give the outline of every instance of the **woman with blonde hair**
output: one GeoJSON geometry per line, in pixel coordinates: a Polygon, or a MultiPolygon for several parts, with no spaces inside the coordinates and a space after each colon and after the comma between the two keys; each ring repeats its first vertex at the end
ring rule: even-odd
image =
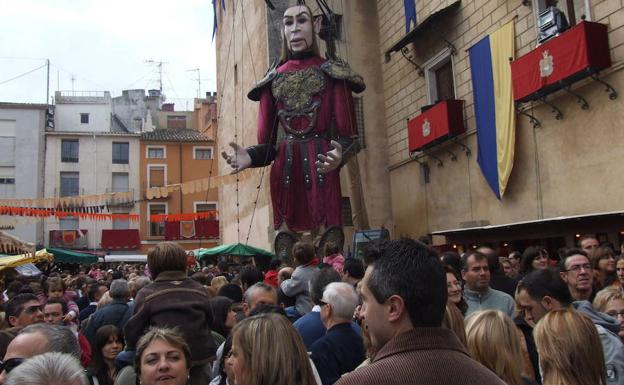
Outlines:
{"type": "Polygon", "coordinates": [[[543,385],[606,385],[606,370],[601,341],[595,326],[589,318],[572,309],[564,309],[548,312],[537,324],[534,330],[535,341],[539,352],[539,359],[542,375],[543,385]]]}
{"type": "Polygon", "coordinates": [[[279,314],[269,313],[250,317],[235,325],[231,333],[233,337],[231,353],[226,364],[231,367],[237,385],[316,385],[314,374],[305,346],[300,336],[287,318],[279,314]],[[271,353],[268,359],[267,352],[271,353]]]}
{"type": "Polygon", "coordinates": [[[608,287],[598,292],[593,302],[594,309],[598,311],[606,314],[612,317],[618,321],[620,325],[618,335],[624,342],[624,294],[619,288],[608,287]]]}
{"type": "Polygon", "coordinates": [[[521,377],[522,356],[518,337],[514,323],[509,316],[498,310],[486,310],[473,313],[466,320],[466,330],[467,346],[471,357],[485,366],[492,371],[508,385],[514,385],[533,384],[531,380],[521,377]]]}

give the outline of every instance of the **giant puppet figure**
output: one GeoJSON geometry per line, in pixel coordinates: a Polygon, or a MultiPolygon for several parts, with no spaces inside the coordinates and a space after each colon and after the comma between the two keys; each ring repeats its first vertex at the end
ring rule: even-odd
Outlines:
{"type": "Polygon", "coordinates": [[[341,212],[342,200],[339,175],[340,167],[359,150],[352,92],[362,92],[365,88],[362,77],[353,72],[345,62],[323,59],[319,54],[317,35],[320,29],[320,17],[315,18],[307,5],[299,5],[288,8],[284,13],[282,34],[283,43],[280,63],[269,70],[266,76],[248,93],[250,100],[260,101],[257,130],[257,145],[245,148],[230,142],[234,152],[222,154],[235,173],[250,167],[262,167],[272,163],[270,185],[275,229],[280,231],[276,239],[276,252],[280,240],[296,241],[297,235],[306,232],[321,236],[321,240],[329,240],[331,234],[343,237],[341,212]]]}

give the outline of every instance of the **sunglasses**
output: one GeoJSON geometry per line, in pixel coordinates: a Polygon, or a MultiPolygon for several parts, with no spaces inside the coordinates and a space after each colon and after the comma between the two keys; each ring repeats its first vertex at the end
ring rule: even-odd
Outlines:
{"type": "Polygon", "coordinates": [[[9,373],[14,369],[24,362],[27,359],[23,358],[11,358],[5,361],[0,361],[0,370],[3,370],[9,373]]]}

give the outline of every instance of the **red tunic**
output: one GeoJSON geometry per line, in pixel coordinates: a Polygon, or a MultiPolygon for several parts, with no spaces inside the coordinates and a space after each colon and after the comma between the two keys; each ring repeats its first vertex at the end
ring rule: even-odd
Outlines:
{"type": "MultiPolygon", "coordinates": [[[[319,229],[323,224],[326,228],[336,225],[342,226],[341,213],[342,199],[338,169],[323,176],[324,184],[319,184],[315,163],[317,159],[317,140],[299,140],[297,145],[293,145],[292,162],[289,185],[284,184],[284,167],[287,161],[286,150],[288,139],[281,139],[276,147],[277,153],[272,166],[270,180],[271,194],[274,216],[274,226],[276,230],[285,222],[289,229],[296,232],[319,229]],[[300,146],[305,146],[310,157],[309,168],[311,186],[307,188],[304,179],[304,164],[301,154],[300,146]]],[[[321,137],[320,152],[325,153],[330,150],[330,139],[339,138],[354,138],[357,132],[351,87],[347,81],[332,78],[323,72],[325,86],[319,95],[313,96],[315,101],[320,101],[313,132],[321,137]]],[[[275,145],[277,140],[277,128],[279,124],[278,111],[284,108],[284,102],[275,99],[270,83],[261,90],[257,137],[258,143],[275,145]]],[[[291,59],[276,69],[278,73],[288,73],[323,64],[326,60],[320,57],[312,57],[299,60],[291,59]]],[[[309,119],[305,114],[291,119],[290,127],[300,133],[308,127],[309,119]]]]}

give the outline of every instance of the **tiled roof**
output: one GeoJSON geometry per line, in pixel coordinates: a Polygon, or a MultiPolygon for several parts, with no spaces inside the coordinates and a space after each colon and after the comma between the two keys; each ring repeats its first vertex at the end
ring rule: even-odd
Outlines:
{"type": "Polygon", "coordinates": [[[156,129],[151,132],[145,132],[141,134],[141,140],[148,141],[160,141],[183,142],[207,142],[212,140],[195,129],[156,129]]]}

